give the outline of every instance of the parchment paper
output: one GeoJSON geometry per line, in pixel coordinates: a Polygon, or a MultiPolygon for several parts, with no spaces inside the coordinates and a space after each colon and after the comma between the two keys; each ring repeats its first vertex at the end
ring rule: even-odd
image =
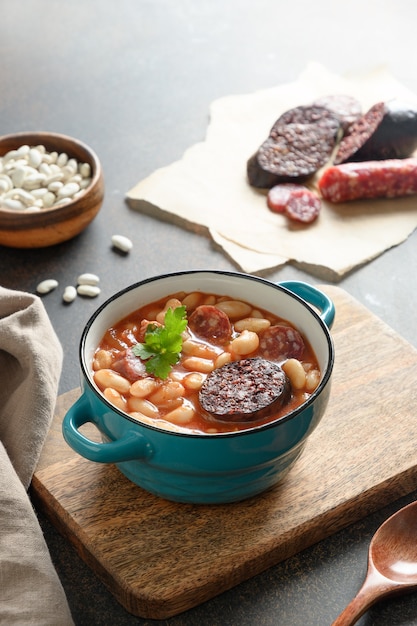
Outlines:
{"type": "Polygon", "coordinates": [[[266,192],[252,188],[246,180],[246,162],[267,136],[272,125],[281,114],[292,107],[309,103],[321,96],[340,93],[353,95],[361,101],[364,112],[378,101],[394,98],[417,102],[417,95],[398,82],[384,66],[360,76],[338,76],[312,61],[296,81],[247,95],[234,95],[218,99],[210,106],[210,120],[205,141],[188,148],[182,159],[156,171],[140,182],[127,193],[126,201],[131,208],[177,224],[209,236],[241,270],[251,273],[263,273],[291,262],[321,278],[339,279],[358,266],[370,261],[389,248],[403,242],[417,226],[417,196],[393,200],[359,201],[337,205],[325,202],[318,220],[311,225],[299,225],[269,210],[266,205],[266,192]]]}

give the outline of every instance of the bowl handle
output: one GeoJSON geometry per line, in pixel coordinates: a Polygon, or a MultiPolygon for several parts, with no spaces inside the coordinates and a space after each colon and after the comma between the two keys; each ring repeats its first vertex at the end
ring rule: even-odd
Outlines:
{"type": "Polygon", "coordinates": [[[303,299],[308,303],[314,306],[319,310],[319,314],[321,318],[330,329],[333,324],[335,316],[335,306],[332,300],[324,293],[313,286],[307,283],[299,281],[283,281],[278,283],[278,285],[283,286],[303,299]]]}
{"type": "Polygon", "coordinates": [[[107,443],[98,443],[91,440],[79,431],[80,426],[89,422],[94,423],[93,419],[88,415],[89,411],[89,404],[84,393],[68,411],[64,417],[62,425],[63,436],[68,445],[82,456],[92,461],[104,463],[116,463],[133,460],[148,458],[152,452],[152,448],[143,435],[132,428],[126,431],[120,439],[107,443]]]}

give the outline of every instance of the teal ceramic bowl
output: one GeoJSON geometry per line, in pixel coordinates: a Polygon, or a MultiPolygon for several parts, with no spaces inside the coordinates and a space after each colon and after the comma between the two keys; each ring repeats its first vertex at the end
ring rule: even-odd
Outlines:
{"type": "Polygon", "coordinates": [[[214,271],[187,271],[149,278],[116,294],[101,306],[87,323],[80,341],[80,355],[82,394],[63,419],[63,435],[67,443],[80,455],[94,462],[115,464],[127,478],[149,492],[172,501],[192,503],[228,503],[252,497],[276,485],[285,475],[301,454],[308,438],[323,417],[329,398],[334,360],[334,348],[329,329],[333,322],[335,311],[333,303],[326,295],[309,284],[293,281],[276,284],[261,278],[232,272],[214,271]],[[226,295],[242,299],[291,321],[309,341],[317,357],[321,371],[321,380],[315,391],[302,406],[283,417],[265,425],[223,434],[192,434],[170,431],[134,420],[108,402],[95,385],[92,374],[92,360],[94,352],[107,328],[141,306],[180,291],[188,292],[199,291],[226,295]],[[94,423],[102,435],[102,443],[90,440],[81,431],[81,426],[88,422],[94,423]]]}

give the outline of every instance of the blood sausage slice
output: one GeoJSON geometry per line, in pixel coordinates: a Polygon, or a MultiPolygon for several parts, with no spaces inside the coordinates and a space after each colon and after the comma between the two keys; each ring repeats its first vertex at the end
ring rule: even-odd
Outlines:
{"type": "Polygon", "coordinates": [[[189,327],[196,335],[213,343],[219,345],[223,345],[231,339],[232,331],[230,320],[226,313],[214,306],[210,305],[199,305],[190,316],[188,322],[189,327]]]}
{"type": "Polygon", "coordinates": [[[269,188],[280,183],[299,183],[311,176],[327,162],[335,146],[340,123],[336,116],[326,108],[311,105],[297,107],[286,112],[275,122],[268,137],[253,156],[247,162],[247,173],[249,182],[252,186],[262,188],[269,188]]]}
{"type": "Polygon", "coordinates": [[[334,160],[335,165],[349,161],[364,161],[403,158],[410,157],[417,147],[417,105],[402,102],[397,99],[386,103],[380,102],[376,104],[351,127],[347,136],[342,139],[334,160]]]}
{"type": "Polygon", "coordinates": [[[199,393],[199,398],[202,409],[215,418],[223,421],[240,422],[251,421],[274,415],[289,399],[291,394],[291,388],[288,378],[279,365],[261,358],[249,358],[229,363],[215,370],[208,375],[199,393]]]}
{"type": "Polygon", "coordinates": [[[360,118],[362,114],[362,105],[357,99],[352,96],[345,94],[335,94],[322,97],[316,100],[313,104],[327,108],[337,116],[341,123],[344,133],[347,133],[352,124],[360,118]]]}

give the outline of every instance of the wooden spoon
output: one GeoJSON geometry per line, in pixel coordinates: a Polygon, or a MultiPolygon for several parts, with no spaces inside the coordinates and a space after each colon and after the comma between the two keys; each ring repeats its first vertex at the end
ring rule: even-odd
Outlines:
{"type": "Polygon", "coordinates": [[[356,596],[334,622],[331,626],[351,626],[377,601],[382,598],[399,593],[410,592],[417,588],[417,502],[413,502],[398,511],[385,521],[376,532],[371,541],[369,548],[367,573],[364,581],[356,596]]]}

